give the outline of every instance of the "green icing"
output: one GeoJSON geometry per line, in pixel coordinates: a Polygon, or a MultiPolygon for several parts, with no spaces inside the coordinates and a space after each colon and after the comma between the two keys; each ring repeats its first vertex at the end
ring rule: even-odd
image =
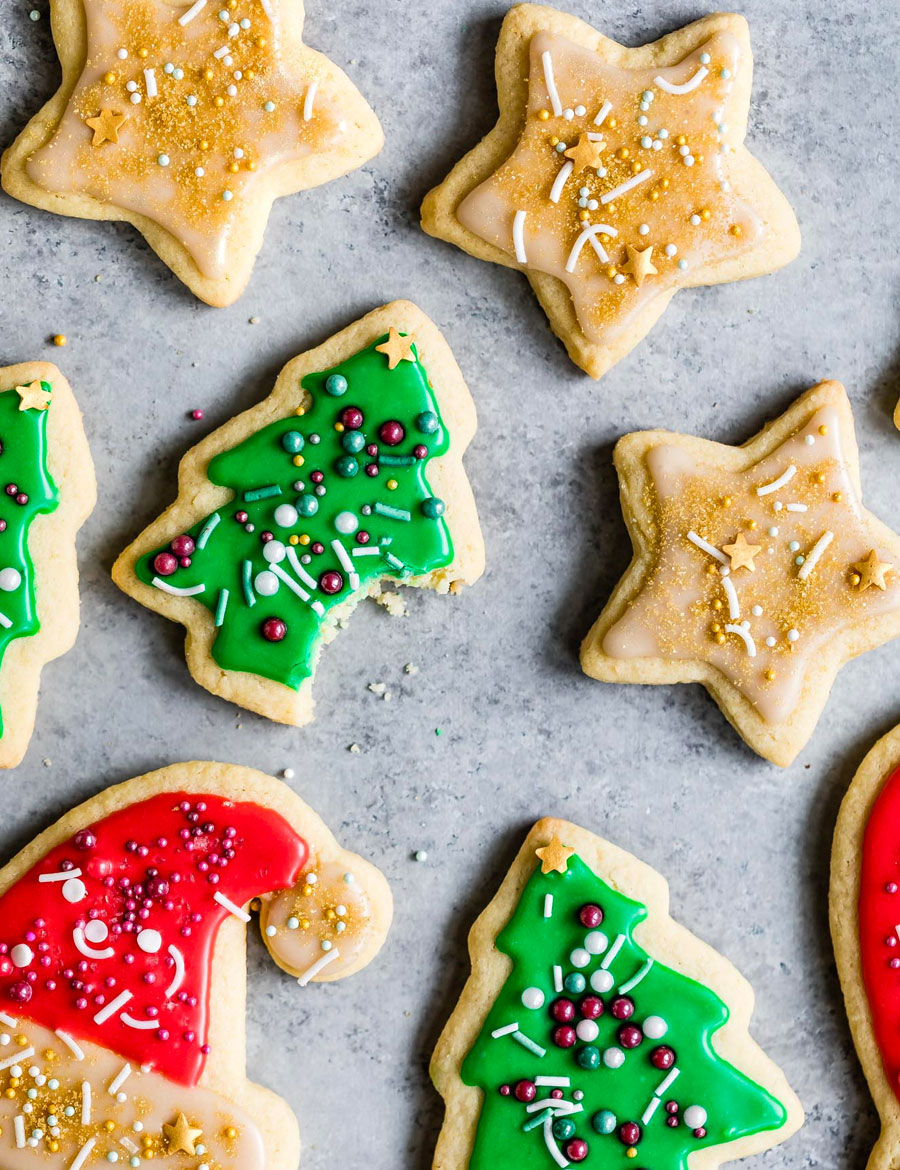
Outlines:
{"type": "Polygon", "coordinates": [[[171,550],[169,545],[137,561],[136,573],[143,582],[187,591],[214,613],[217,627],[212,654],[223,669],[258,674],[296,689],[313,672],[322,626],[330,610],[363,591],[373,580],[387,576],[402,579],[429,573],[452,562],[453,548],[441,501],[433,498],[426,475],[428,461],[449,451],[449,441],[426,371],[418,359],[401,362],[391,371],[386,357],[372,345],[330,370],[309,374],[301,383],[313,399],[306,412],[269,425],[209,462],[209,480],[234,491],[234,499],[187,531],[196,543],[190,565],[163,577],[153,568],[156,556],[171,550]],[[359,408],[365,418],[359,431],[334,429],[348,407],[359,408]],[[406,432],[401,442],[390,446],[379,438],[380,427],[390,421],[399,422],[406,432]],[[274,619],[284,623],[287,631],[281,641],[268,641],[261,630],[274,619]],[[356,533],[338,531],[339,516],[370,535],[368,544],[358,543],[356,533]],[[320,587],[325,573],[340,573],[341,586],[335,594],[320,587]],[[286,505],[299,513],[286,525],[276,522],[276,510],[286,505]],[[326,494],[317,496],[311,475],[321,470],[326,494]],[[332,542],[340,540],[348,562],[344,564],[332,542]],[[279,545],[266,545],[260,537],[271,532],[279,545]],[[412,455],[418,445],[428,449],[424,459],[412,455]],[[378,465],[378,476],[366,475],[366,466],[378,465]],[[370,444],[378,445],[378,455],[366,454],[370,444]],[[271,565],[264,552],[282,558],[271,565]],[[290,544],[291,535],[310,542],[290,544]],[[245,511],[247,523],[235,518],[245,511]],[[313,552],[318,541],[325,551],[313,552]]]}
{"type": "MultiPolygon", "coordinates": [[[[35,516],[53,512],[58,505],[58,493],[47,466],[47,410],[32,408],[20,410],[21,397],[14,389],[0,393],[0,466],[2,470],[0,502],[0,517],[6,524],[0,536],[0,661],[12,640],[35,635],[41,627],[37,616],[35,572],[28,546],[28,533],[35,516]],[[5,490],[12,485],[29,498],[22,505],[5,490]]],[[[42,381],[41,388],[49,394],[52,390],[52,384],[42,381]]],[[[4,729],[0,712],[0,735],[4,729]]]]}
{"type": "MultiPolygon", "coordinates": [[[[494,1170],[501,1165],[524,1170],[548,1170],[567,1163],[566,1146],[574,1137],[588,1143],[584,1166],[686,1170],[691,1152],[782,1126],[787,1114],[781,1103],[713,1051],[712,1036],[728,1019],[728,1007],[709,989],[655,960],[627,996],[635,1003],[630,1023],[640,1026],[650,1016],[662,1017],[668,1027],[661,1039],[644,1038],[637,1048],[622,1050],[616,1035],[623,1021],[614,1019],[609,1007],[621,987],[643,970],[649,956],[632,938],[633,929],[647,916],[646,907],[621,895],[598,877],[575,855],[564,874],[534,871],[513,915],[497,939],[497,948],[513,960],[513,968],[462,1067],[462,1081],[485,1091],[469,1170],[494,1170]],[[570,1078],[562,1099],[582,1107],[580,1111],[550,1121],[558,1127],[553,1140],[559,1159],[549,1150],[542,1123],[525,1128],[542,1110],[529,1111],[515,1095],[501,1096],[500,1087],[543,1076],[570,1078]],[[580,1038],[572,1048],[561,1048],[551,1039],[558,1022],[549,1014],[552,1001],[563,996],[576,1004],[572,1027],[583,1018],[577,1007],[585,995],[599,995],[605,1006],[593,1045],[600,1057],[597,1069],[585,1069],[577,1059],[591,1046],[580,1038]],[[570,956],[578,947],[584,952],[589,931],[579,920],[579,909],[586,904],[599,905],[605,914],[599,929],[608,945],[584,966],[577,967],[570,956]],[[660,1095],[660,1104],[644,1123],[641,1118],[669,1071],[653,1066],[649,1054],[661,1044],[673,1048],[678,1075],[660,1095]],[[554,992],[553,965],[560,966],[562,979],[581,976],[588,982],[584,992],[554,992]],[[546,1052],[540,1058],[509,1035],[493,1038],[492,1031],[516,1022],[522,1035],[546,1052]],[[682,1119],[692,1104],[706,1110],[705,1135],[698,1138],[682,1119]],[[592,975],[603,988],[602,963],[621,935],[623,941],[608,969],[615,982],[610,990],[592,990],[592,975]],[[636,1122],[643,1130],[632,1160],[618,1130],[626,1122],[636,1122]],[[546,999],[539,1009],[523,1005],[523,991],[538,987],[546,999]],[[619,1068],[607,1068],[602,1055],[611,1048],[625,1052],[619,1068]],[[678,1103],[678,1127],[667,1125],[667,1102],[678,1103]],[[611,1132],[599,1132],[603,1110],[616,1116],[611,1132]],[[552,917],[543,917],[547,893],[553,896],[552,917]]],[[[535,1100],[550,1097],[550,1087],[538,1087],[535,1100]]]]}

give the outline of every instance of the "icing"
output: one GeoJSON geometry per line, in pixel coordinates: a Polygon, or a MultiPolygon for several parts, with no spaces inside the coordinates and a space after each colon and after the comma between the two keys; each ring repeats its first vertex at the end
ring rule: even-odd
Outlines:
{"type": "Polygon", "coordinates": [[[35,635],[41,627],[37,617],[35,570],[28,546],[28,531],[36,516],[54,511],[58,504],[58,493],[48,469],[47,416],[52,398],[52,384],[42,381],[31,383],[0,393],[0,485],[3,489],[0,499],[0,660],[13,639],[35,635]]]}
{"type": "Polygon", "coordinates": [[[468,1170],[488,1170],[501,1164],[537,1170],[579,1162],[605,1167],[623,1152],[636,1151],[635,1164],[661,1170],[685,1170],[691,1153],[783,1125],[787,1115],[782,1104],[716,1053],[712,1038],[728,1019],[728,1009],[715,993],[646,953],[633,939],[634,928],[646,917],[646,909],[602,881],[569,849],[539,866],[528,881],[512,917],[496,939],[497,948],[512,959],[513,967],[462,1067],[462,1080],[485,1092],[468,1170]]]}
{"type": "Polygon", "coordinates": [[[297,689],[312,673],[324,627],[333,611],[385,575],[402,579],[429,573],[452,563],[453,549],[442,501],[432,495],[426,476],[428,460],[447,453],[450,442],[425,370],[409,337],[392,334],[334,368],[305,377],[296,413],[263,429],[211,461],[207,472],[212,482],[235,490],[234,499],[162,548],[139,560],[135,570],[142,581],[166,592],[190,596],[213,612],[217,626],[212,655],[223,669],[251,672],[297,689]]]}
{"type": "Polygon", "coordinates": [[[224,278],[232,266],[232,256],[256,231],[252,219],[253,203],[272,174],[285,165],[342,148],[349,113],[322,57],[297,47],[283,33],[279,0],[211,0],[188,7],[165,0],[84,0],[87,37],[86,63],[52,139],[29,158],[26,171],[32,180],[47,191],[80,193],[129,212],[143,215],[170,232],[188,251],[201,273],[208,278],[224,278]]]}
{"type": "Polygon", "coordinates": [[[33,1022],[6,1017],[0,1021],[0,1081],[5,1089],[0,1095],[0,1126],[3,1136],[3,1165],[10,1170],[31,1170],[38,1161],[57,1170],[100,1160],[137,1168],[152,1159],[152,1165],[171,1169],[184,1164],[184,1152],[195,1154],[194,1165],[242,1170],[263,1170],[266,1155],[259,1131],[245,1112],[209,1089],[196,1086],[188,1089],[85,1039],[59,1034],[33,1022]],[[178,1117],[188,1114],[190,1126],[179,1132],[178,1117]]]}
{"type": "Polygon", "coordinates": [[[776,451],[740,473],[725,472],[711,461],[693,458],[684,448],[660,442],[646,453],[654,518],[649,534],[652,565],[640,590],[603,639],[603,651],[612,658],[655,657],[702,660],[717,668],[752,704],[762,718],[772,724],[785,722],[801,701],[805,678],[825,646],[844,625],[900,608],[900,579],[883,560],[883,529],[877,530],[863,507],[846,459],[841,414],[835,406],[826,406],[815,411],[776,451]]]}
{"type": "Polygon", "coordinates": [[[900,768],[886,779],[872,807],[864,833],[861,853],[858,922],[862,976],[869,1004],[872,1025],[887,1080],[892,1092],[900,1099],[900,932],[897,927],[900,922],[900,852],[898,846],[900,819],[900,768]]]}
{"type": "Polygon", "coordinates": [[[290,887],[306,863],[308,846],[279,814],[253,803],[229,801],[215,795],[167,793],[122,808],[51,850],[0,897],[0,1004],[7,1013],[115,1051],[123,1060],[147,1067],[182,1085],[196,1085],[206,1062],[212,953],[219,926],[232,914],[247,918],[241,907],[253,897],[290,887]]]}
{"type": "Polygon", "coordinates": [[[461,225],[513,256],[523,267],[551,274],[567,284],[581,329],[592,343],[612,342],[655,299],[693,281],[693,273],[702,265],[736,257],[759,243],[765,228],[734,182],[729,161],[742,140],[729,121],[737,121],[735,83],[741,72],[752,68],[748,53],[733,33],[717,33],[678,64],[664,69],[627,69],[604,62],[596,53],[549,32],[538,32],[530,39],[529,92],[523,133],[510,159],[463,200],[456,212],[461,225]]]}

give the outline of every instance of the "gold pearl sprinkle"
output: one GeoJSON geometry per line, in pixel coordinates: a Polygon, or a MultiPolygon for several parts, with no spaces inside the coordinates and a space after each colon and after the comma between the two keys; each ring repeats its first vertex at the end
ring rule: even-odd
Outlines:
{"type": "Polygon", "coordinates": [[[849,581],[853,587],[857,587],[861,582],[861,578],[860,574],[854,572],[850,574],[849,581]]]}
{"type": "Polygon", "coordinates": [[[620,147],[616,153],[618,158],[624,160],[630,157],[630,150],[626,147],[620,147]]]}
{"type": "MultiPolygon", "coordinates": [[[[67,345],[67,337],[63,334],[55,334],[52,339],[53,345],[59,347],[63,347],[67,345]]],[[[17,1039],[17,1043],[23,1044],[27,1044],[27,1039],[23,1040],[17,1039]]]]}
{"type": "Polygon", "coordinates": [[[716,634],[722,632],[722,627],[720,623],[716,622],[711,625],[711,633],[716,634]]]}
{"type": "Polygon", "coordinates": [[[588,210],[583,209],[579,211],[579,219],[583,222],[588,220],[590,215],[588,210]]]}
{"type": "Polygon", "coordinates": [[[16,1042],[19,1046],[24,1047],[29,1044],[28,1037],[22,1034],[16,1035],[16,1042]]]}
{"type": "Polygon", "coordinates": [[[822,436],[826,436],[829,432],[828,425],[823,424],[818,427],[818,433],[822,436]]]}
{"type": "Polygon", "coordinates": [[[716,635],[715,640],[720,645],[725,643],[726,639],[724,633],[720,633],[716,635]]]}
{"type": "Polygon", "coordinates": [[[676,144],[680,146],[687,145],[687,138],[683,134],[676,137],[676,144]]]}
{"type": "Polygon", "coordinates": [[[229,1125],[223,1132],[225,1138],[231,1140],[235,1139],[237,1136],[237,1131],[235,1127],[229,1125]]]}
{"type": "Polygon", "coordinates": [[[733,501],[731,496],[726,496],[722,498],[722,506],[727,508],[731,506],[733,501]]]}
{"type": "Polygon", "coordinates": [[[109,71],[105,74],[103,79],[105,83],[110,85],[114,83],[116,79],[116,75],[113,71],[109,71]]]}
{"type": "Polygon", "coordinates": [[[832,500],[837,503],[841,502],[843,499],[843,493],[839,491],[835,491],[832,495],[832,500]]]}
{"type": "Polygon", "coordinates": [[[148,57],[149,53],[148,49],[142,47],[138,52],[138,56],[142,59],[146,59],[148,57]]]}
{"type": "Polygon", "coordinates": [[[701,220],[708,221],[711,217],[711,210],[708,208],[703,208],[700,212],[701,220]]]}
{"type": "Polygon", "coordinates": [[[825,483],[826,478],[824,472],[818,472],[813,475],[813,481],[820,485],[825,483]]]}
{"type": "Polygon", "coordinates": [[[394,491],[399,487],[397,479],[389,479],[386,484],[387,490],[394,491]]]}
{"type": "Polygon", "coordinates": [[[302,455],[298,455],[294,456],[292,460],[294,466],[298,467],[302,467],[305,463],[305,459],[302,455]]]}
{"type": "Polygon", "coordinates": [[[299,406],[295,412],[296,416],[300,417],[306,414],[306,410],[305,406],[299,406]]]}
{"type": "Polygon", "coordinates": [[[729,230],[730,234],[735,237],[741,237],[743,234],[743,230],[740,224],[732,224],[729,230]]]}
{"type": "Polygon", "coordinates": [[[613,118],[608,119],[607,124],[610,129],[616,129],[618,124],[617,120],[614,116],[613,118]]]}
{"type": "Polygon", "coordinates": [[[755,530],[758,526],[756,521],[752,519],[748,520],[746,525],[748,529],[752,531],[755,530]]]}
{"type": "Polygon", "coordinates": [[[776,674],[773,669],[770,668],[765,671],[764,676],[767,681],[774,681],[776,674]]]}
{"type": "Polygon", "coordinates": [[[654,189],[649,194],[650,200],[654,202],[658,201],[659,197],[659,191],[654,189]]]}
{"type": "Polygon", "coordinates": [[[557,136],[552,136],[549,140],[550,145],[554,147],[558,145],[560,140],[557,136]]]}
{"type": "MultiPolygon", "coordinates": [[[[716,598],[713,602],[713,609],[720,612],[723,607],[721,599],[716,598]]],[[[717,627],[713,626],[714,632],[717,632],[717,627]]]]}
{"type": "Polygon", "coordinates": [[[296,546],[299,542],[299,536],[296,534],[291,534],[289,538],[289,542],[292,546],[296,546]]]}
{"type": "Polygon", "coordinates": [[[309,535],[304,533],[299,536],[299,543],[304,546],[307,546],[310,542],[311,539],[309,535]]]}
{"type": "Polygon", "coordinates": [[[667,178],[662,178],[660,185],[663,190],[667,190],[670,185],[670,180],[667,178]]]}
{"type": "Polygon", "coordinates": [[[550,112],[545,109],[539,110],[538,118],[543,121],[549,120],[550,116],[550,112]]]}
{"type": "Polygon", "coordinates": [[[339,433],[343,433],[345,431],[345,427],[343,423],[338,422],[334,424],[334,430],[339,433]]]}

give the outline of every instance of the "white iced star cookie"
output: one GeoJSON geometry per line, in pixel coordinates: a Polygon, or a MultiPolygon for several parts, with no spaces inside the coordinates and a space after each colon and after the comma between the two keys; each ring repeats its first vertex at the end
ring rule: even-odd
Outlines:
{"type": "Polygon", "coordinates": [[[602,681],[654,683],[701,682],[752,749],[781,766],[791,763],[811,735],[838,671],[845,661],[900,634],[900,538],[863,507],[852,415],[847,395],[839,382],[824,382],[810,389],[784,414],[741,448],[662,431],[638,432],[621,438],[614,451],[624,514],[634,545],[633,561],[583,644],[580,663],[587,674],[602,681]]]}
{"type": "Polygon", "coordinates": [[[572,360],[597,379],[644,338],[678,288],[731,281],[770,272],[793,260],[799,249],[799,231],[792,210],[768,174],[743,145],[750,100],[752,63],[747,23],[739,16],[714,14],[639,49],[626,49],[576,18],[535,4],[513,7],[503,24],[496,54],[500,121],[424,201],[422,227],[478,257],[524,270],[572,360]]]}
{"type": "Polygon", "coordinates": [[[235,302],[248,282],[274,198],[320,185],[362,165],[380,150],[384,138],[374,113],[341,69],[302,43],[303,0],[52,0],[53,33],[64,72],[61,89],[31,121],[2,159],[2,184],[10,194],[32,206],[82,218],[124,220],[138,228],[158,255],[197,296],[215,306],[235,302]]]}

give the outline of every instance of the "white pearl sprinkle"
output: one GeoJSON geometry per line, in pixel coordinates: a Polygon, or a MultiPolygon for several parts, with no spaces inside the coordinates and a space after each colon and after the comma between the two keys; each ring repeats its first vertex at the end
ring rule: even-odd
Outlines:
{"type": "Polygon", "coordinates": [[[141,94],[138,92],[133,92],[130,99],[133,104],[138,104],[141,102],[142,98],[141,94]]]}
{"type": "Polygon", "coordinates": [[[137,89],[137,83],[133,80],[129,80],[126,84],[126,90],[130,93],[134,93],[137,89]]]}
{"type": "Polygon", "coordinates": [[[763,611],[762,607],[758,605],[754,605],[751,610],[752,616],[757,617],[762,616],[763,611]]]}
{"type": "Polygon", "coordinates": [[[787,633],[787,637],[788,641],[792,643],[796,643],[799,639],[800,635],[798,630],[794,629],[790,629],[787,633]]]}
{"type": "Polygon", "coordinates": [[[665,253],[667,257],[674,257],[677,253],[677,247],[673,244],[668,244],[665,248],[665,253]]]}
{"type": "Polygon", "coordinates": [[[128,58],[128,51],[124,48],[120,48],[117,52],[117,56],[119,60],[124,60],[128,58]]]}
{"type": "Polygon", "coordinates": [[[583,117],[586,113],[586,107],[580,104],[575,107],[575,114],[579,117],[583,117]]]}
{"type": "Polygon", "coordinates": [[[640,235],[645,236],[649,234],[650,228],[646,223],[642,223],[638,229],[640,235]]]}
{"type": "Polygon", "coordinates": [[[194,172],[196,177],[203,177],[205,174],[205,170],[202,166],[198,166],[194,172]]]}

